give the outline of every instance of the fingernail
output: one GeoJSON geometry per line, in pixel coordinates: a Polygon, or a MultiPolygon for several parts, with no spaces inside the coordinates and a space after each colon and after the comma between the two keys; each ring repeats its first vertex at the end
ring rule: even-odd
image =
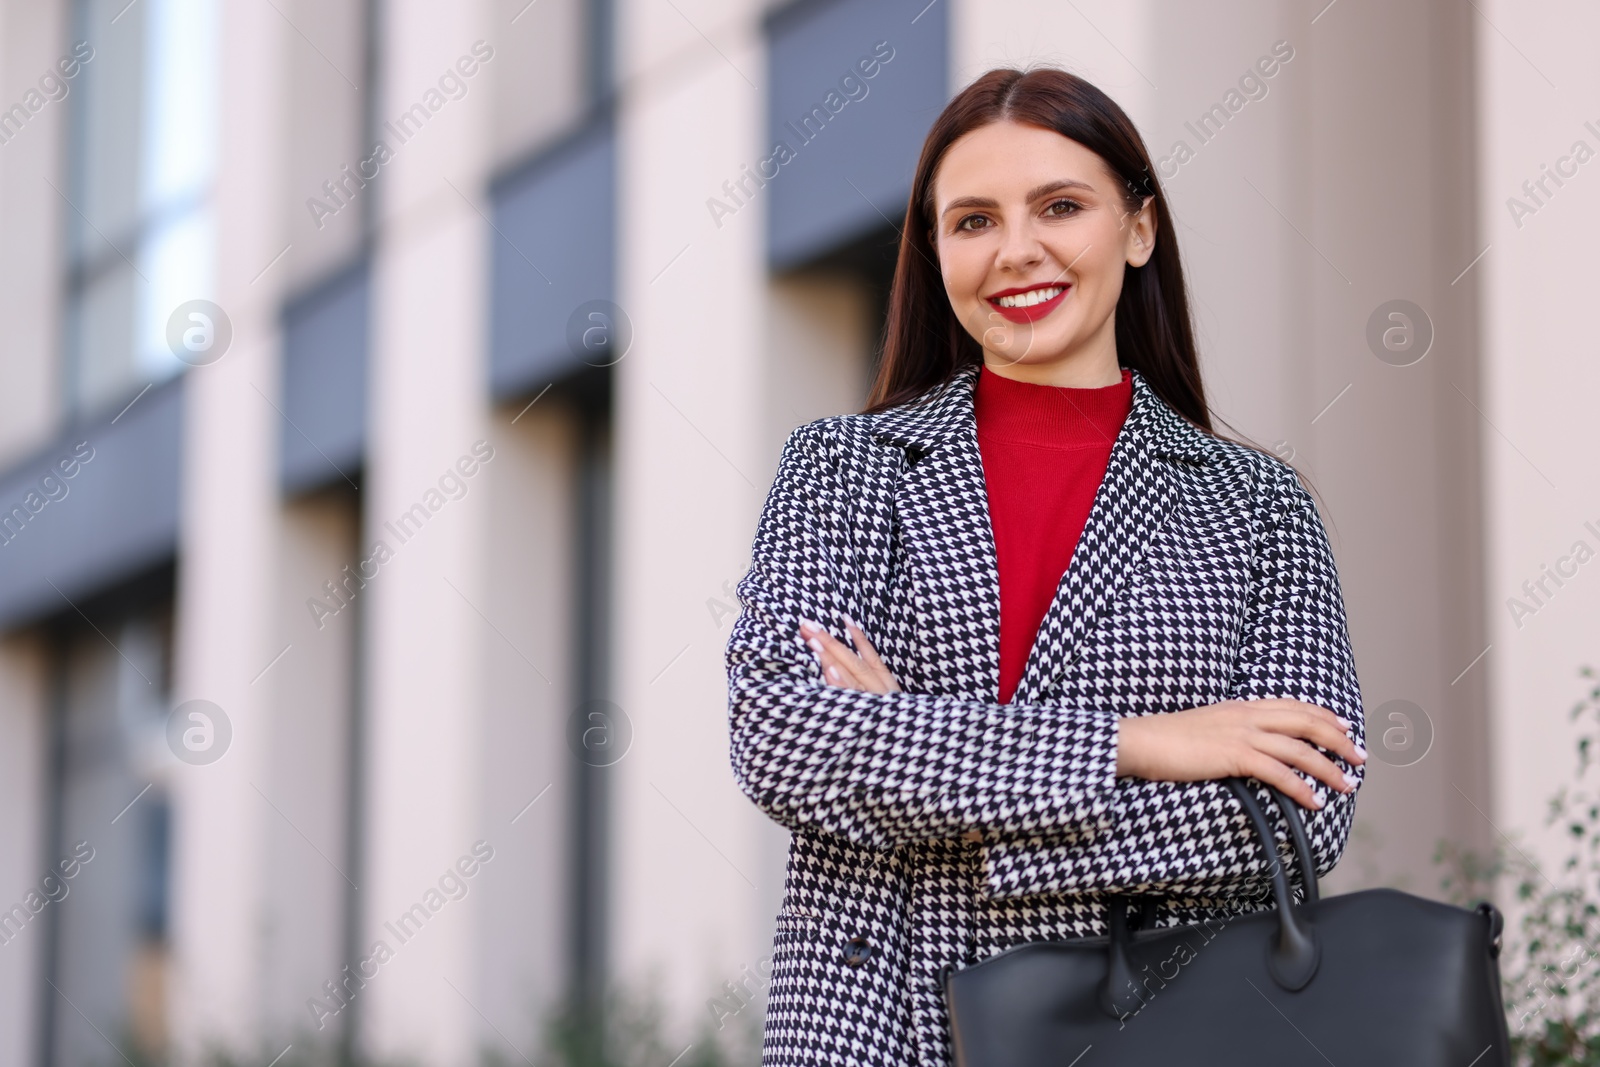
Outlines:
{"type": "Polygon", "coordinates": [[[1351,722],[1347,719],[1343,717],[1336,717],[1337,721],[1342,728],[1348,730],[1351,726],[1351,722]]]}
{"type": "Polygon", "coordinates": [[[1360,759],[1364,761],[1367,759],[1367,751],[1360,745],[1355,745],[1355,751],[1360,759]]]}
{"type": "Polygon", "coordinates": [[[829,678],[835,681],[838,681],[840,677],[838,669],[833,666],[829,666],[826,672],[829,678]]]}
{"type": "Polygon", "coordinates": [[[1347,785],[1353,790],[1357,786],[1358,780],[1354,775],[1348,772],[1344,772],[1343,776],[1347,785]]]}
{"type": "Polygon", "coordinates": [[[858,629],[863,629],[853,618],[846,614],[841,614],[841,616],[847,624],[858,629]]]}
{"type": "Polygon", "coordinates": [[[817,630],[821,629],[820,625],[814,621],[804,617],[799,618],[802,629],[817,630]]]}
{"type": "Polygon", "coordinates": [[[820,641],[816,638],[812,638],[807,641],[807,645],[815,652],[821,653],[823,649],[820,641]]]}

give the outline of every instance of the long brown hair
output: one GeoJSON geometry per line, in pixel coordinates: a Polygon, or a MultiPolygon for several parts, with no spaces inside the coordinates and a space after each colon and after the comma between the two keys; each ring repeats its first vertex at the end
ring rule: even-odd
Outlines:
{"type": "Polygon", "coordinates": [[[989,71],[957,94],[935,121],[925,141],[909,197],[889,302],[882,355],[864,413],[871,413],[910,400],[983,358],[981,347],[965,329],[950,306],[930,233],[934,220],[933,179],[941,159],[956,140],[973,129],[1007,119],[1055,131],[1098,154],[1121,183],[1125,208],[1136,213],[1146,196],[1153,196],[1157,238],[1151,258],[1141,267],[1126,266],[1114,320],[1118,362],[1139,371],[1159,397],[1190,422],[1212,433],[1212,418],[1204,396],[1175,229],[1142,138],[1122,109],[1096,86],[1064,70],[1044,67],[1025,71],[1006,67],[989,71]]]}

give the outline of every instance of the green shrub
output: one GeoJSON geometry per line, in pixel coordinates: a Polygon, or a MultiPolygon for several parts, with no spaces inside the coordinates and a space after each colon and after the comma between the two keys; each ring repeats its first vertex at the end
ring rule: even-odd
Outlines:
{"type": "MultiPolygon", "coordinates": [[[[533,1062],[542,1067],[758,1067],[760,1056],[760,1011],[754,1003],[736,1016],[719,1032],[708,1017],[702,1018],[690,1037],[669,1038],[659,995],[614,985],[609,989],[600,1008],[587,1011],[570,1003],[561,1005],[547,1015],[543,1025],[543,1051],[533,1062]]],[[[488,1067],[516,1067],[517,1061],[503,1058],[488,1067]]]]}
{"type": "MultiPolygon", "coordinates": [[[[1594,756],[1600,719],[1600,685],[1595,685],[1572,710],[1571,718],[1578,722],[1576,784],[1560,786],[1550,799],[1545,825],[1563,823],[1569,853],[1559,870],[1542,870],[1515,843],[1497,841],[1487,856],[1448,842],[1440,842],[1433,859],[1449,868],[1441,884],[1453,903],[1492,898],[1497,885],[1513,885],[1514,914],[1509,914],[1500,957],[1504,997],[1515,1067],[1600,1067],[1600,905],[1600,799],[1584,787],[1583,776],[1594,756]]],[[[1595,671],[1585,666],[1579,674],[1593,680],[1595,671]]]]}

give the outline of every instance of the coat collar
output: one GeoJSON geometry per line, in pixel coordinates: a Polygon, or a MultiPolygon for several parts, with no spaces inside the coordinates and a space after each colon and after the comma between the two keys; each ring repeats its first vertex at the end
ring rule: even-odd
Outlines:
{"type": "MultiPolygon", "coordinates": [[[[975,362],[960,369],[948,381],[932,388],[920,397],[876,414],[872,437],[881,444],[894,445],[921,455],[953,440],[958,435],[975,434],[974,393],[981,366],[975,362]]],[[[1178,414],[1159,397],[1137,369],[1129,369],[1133,390],[1132,407],[1122,433],[1153,455],[1207,464],[1216,456],[1216,444],[1211,437],[1178,414]]]]}
{"type": "MultiPolygon", "coordinates": [[[[917,616],[923,639],[903,652],[915,662],[913,682],[927,690],[992,701],[998,700],[1000,611],[998,567],[974,413],[974,391],[980,366],[972,363],[918,399],[873,415],[871,438],[904,458],[894,464],[900,474],[881,489],[891,495],[905,554],[917,562],[906,568],[893,598],[917,616]],[[960,651],[953,657],[925,650],[952,648],[944,635],[958,635],[960,651]]],[[[1041,703],[1100,618],[1110,609],[1150,542],[1169,517],[1179,484],[1172,461],[1205,465],[1220,455],[1216,441],[1161,401],[1137,369],[1132,371],[1132,410],[1119,433],[1082,534],[1040,626],[1012,703],[1041,703]]]]}

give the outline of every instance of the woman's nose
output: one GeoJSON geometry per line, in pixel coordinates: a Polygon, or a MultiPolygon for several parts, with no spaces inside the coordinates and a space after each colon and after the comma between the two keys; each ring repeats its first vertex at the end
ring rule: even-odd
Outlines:
{"type": "Polygon", "coordinates": [[[1040,263],[1046,254],[1044,248],[1031,226],[1025,224],[1007,227],[1004,234],[1002,245],[996,260],[996,266],[1017,271],[1024,271],[1040,263]]]}

